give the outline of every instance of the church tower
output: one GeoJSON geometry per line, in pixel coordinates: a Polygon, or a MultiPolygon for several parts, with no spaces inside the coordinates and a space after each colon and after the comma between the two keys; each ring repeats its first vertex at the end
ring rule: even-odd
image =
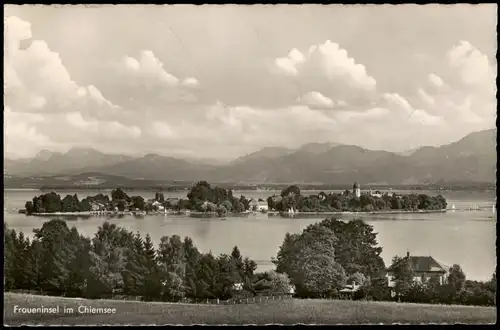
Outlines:
{"type": "Polygon", "coordinates": [[[359,183],[357,182],[356,181],[353,185],[353,194],[358,198],[359,198],[361,194],[360,187],[359,183]]]}

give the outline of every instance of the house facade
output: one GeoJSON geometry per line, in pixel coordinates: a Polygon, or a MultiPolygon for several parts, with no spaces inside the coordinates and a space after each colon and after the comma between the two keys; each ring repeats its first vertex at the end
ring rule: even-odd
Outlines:
{"type": "MultiPolygon", "coordinates": [[[[438,280],[441,285],[446,284],[449,273],[450,267],[442,263],[431,256],[411,256],[408,252],[406,258],[408,258],[414,273],[414,278],[412,279],[416,282],[420,282],[434,280],[438,280]]],[[[389,269],[387,272],[388,286],[392,288],[395,287],[395,282],[393,274],[389,269]]]]}
{"type": "Polygon", "coordinates": [[[265,201],[258,201],[257,204],[257,210],[261,212],[267,212],[269,208],[268,207],[268,203],[265,201]]]}

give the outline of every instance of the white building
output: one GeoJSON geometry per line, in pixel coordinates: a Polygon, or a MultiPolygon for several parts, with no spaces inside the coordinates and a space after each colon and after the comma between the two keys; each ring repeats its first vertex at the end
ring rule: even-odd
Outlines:
{"type": "Polygon", "coordinates": [[[268,205],[266,201],[259,201],[257,204],[257,210],[261,212],[267,212],[269,208],[268,209],[268,205]]]}
{"type": "Polygon", "coordinates": [[[361,192],[359,183],[357,182],[356,181],[353,185],[353,193],[358,199],[361,195],[361,192]]]}

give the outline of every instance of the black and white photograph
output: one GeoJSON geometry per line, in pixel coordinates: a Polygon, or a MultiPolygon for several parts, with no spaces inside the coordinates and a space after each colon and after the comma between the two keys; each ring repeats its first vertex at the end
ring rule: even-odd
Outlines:
{"type": "Polygon", "coordinates": [[[497,323],[496,224],[497,4],[360,4],[196,5],[184,4],[4,5],[4,154],[4,265],[3,322],[5,326],[42,325],[76,326],[123,325],[300,325],[491,324],[497,323]]]}

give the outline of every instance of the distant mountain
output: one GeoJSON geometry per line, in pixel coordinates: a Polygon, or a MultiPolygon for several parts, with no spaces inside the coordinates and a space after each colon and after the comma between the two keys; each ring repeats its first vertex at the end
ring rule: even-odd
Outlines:
{"type": "Polygon", "coordinates": [[[50,157],[45,153],[22,165],[17,161],[6,161],[4,173],[11,175],[18,173],[35,173],[39,176],[49,172],[55,174],[91,172],[143,180],[175,180],[192,182],[205,179],[210,182],[253,184],[262,183],[349,184],[357,180],[363,185],[416,185],[453,182],[490,183],[496,181],[496,130],[488,130],[470,134],[458,141],[439,147],[423,147],[405,155],[384,151],[369,150],[353,145],[340,145],[336,143],[311,143],[296,149],[269,147],[239,158],[227,165],[211,164],[184,160],[152,154],[137,158],[114,155],[106,155],[92,149],[74,149],[65,154],[53,153],[50,157]]]}
{"type": "Polygon", "coordinates": [[[423,147],[418,149],[406,156],[391,152],[367,150],[358,146],[333,144],[308,144],[292,152],[288,152],[284,155],[275,157],[257,157],[259,153],[254,153],[251,158],[223,167],[212,173],[208,180],[255,183],[306,183],[310,184],[321,183],[349,184],[355,181],[362,182],[366,185],[398,185],[431,184],[437,182],[494,182],[496,177],[496,129],[473,133],[456,142],[439,147],[423,147]]]}
{"type": "Polygon", "coordinates": [[[133,189],[151,189],[157,187],[162,189],[179,186],[183,182],[178,182],[154,180],[147,180],[133,179],[124,177],[91,172],[76,175],[31,177],[4,177],[4,188],[25,188],[49,190],[54,189],[68,189],[72,190],[79,189],[114,189],[118,187],[133,189]]]}
{"type": "Polygon", "coordinates": [[[302,146],[297,150],[307,152],[314,154],[321,154],[326,152],[333,148],[341,145],[341,144],[333,142],[328,142],[324,143],[312,143],[306,144],[302,146]]]}
{"type": "Polygon", "coordinates": [[[214,167],[213,165],[192,163],[184,160],[152,154],[148,154],[143,157],[130,159],[105,166],[86,167],[85,171],[95,171],[112,175],[123,176],[136,179],[167,180],[185,180],[189,181],[200,180],[204,178],[206,173],[214,167]]]}
{"type": "Polygon", "coordinates": [[[276,158],[287,155],[293,152],[295,150],[282,147],[266,147],[260,150],[238,158],[231,163],[234,164],[239,164],[247,162],[251,162],[253,160],[259,160],[263,158],[270,159],[276,158]]]}
{"type": "Polygon", "coordinates": [[[44,150],[40,151],[34,158],[25,160],[6,160],[4,168],[8,174],[18,176],[41,176],[39,175],[66,174],[81,171],[88,167],[98,167],[107,166],[128,160],[133,158],[128,156],[105,154],[91,148],[74,148],[65,153],[61,153],[44,150]]]}

